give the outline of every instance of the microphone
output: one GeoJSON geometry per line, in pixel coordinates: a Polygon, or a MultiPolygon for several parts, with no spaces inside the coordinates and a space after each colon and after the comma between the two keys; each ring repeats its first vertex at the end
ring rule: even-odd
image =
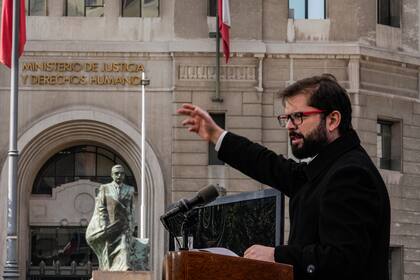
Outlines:
{"type": "Polygon", "coordinates": [[[180,213],[184,213],[189,211],[199,206],[205,205],[211,202],[216,199],[220,195],[217,189],[214,185],[210,185],[203,188],[198,192],[196,196],[189,200],[185,199],[178,201],[176,206],[168,211],[160,217],[161,222],[166,226],[166,220],[180,213]]]}

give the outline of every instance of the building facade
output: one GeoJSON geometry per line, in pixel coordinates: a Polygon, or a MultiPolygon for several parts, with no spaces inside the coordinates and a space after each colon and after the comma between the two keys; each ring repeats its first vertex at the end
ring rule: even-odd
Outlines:
{"type": "MultiPolygon", "coordinates": [[[[85,279],[96,262],[83,241],[84,231],[92,213],[96,187],[109,180],[110,166],[118,162],[126,166],[129,182],[141,193],[141,157],[145,156],[145,187],[146,216],[142,219],[136,212],[138,231],[143,230],[151,245],[151,268],[157,280],[161,272],[161,262],[167,247],[164,229],[158,220],[167,205],[184,197],[192,197],[198,189],[209,184],[219,184],[230,194],[266,188],[216,159],[211,147],[181,126],[182,117],[174,113],[183,103],[194,103],[209,111],[230,131],[243,135],[282,154],[290,155],[286,130],[279,128],[276,117],[283,110],[278,92],[298,79],[321,73],[332,73],[348,91],[353,104],[353,124],[360,136],[363,145],[380,169],[391,197],[392,217],[390,260],[392,279],[420,280],[420,2],[416,0],[356,0],[352,1],[302,0],[231,0],[231,57],[228,65],[221,58],[220,77],[220,97],[215,94],[216,60],[216,42],[209,34],[215,31],[214,1],[202,0],[108,0],[90,1],[60,0],[27,0],[27,42],[24,55],[20,58],[18,145],[20,154],[18,168],[18,220],[19,266],[21,279],[85,279]],[[146,148],[141,151],[141,74],[143,70],[151,83],[146,90],[146,148]]],[[[9,135],[10,70],[0,65],[0,206],[0,228],[7,228],[7,158],[9,135]]],[[[0,267],[2,271],[6,255],[5,246],[0,246],[0,267]]],[[[0,232],[0,244],[5,244],[6,230],[0,232]]]]}

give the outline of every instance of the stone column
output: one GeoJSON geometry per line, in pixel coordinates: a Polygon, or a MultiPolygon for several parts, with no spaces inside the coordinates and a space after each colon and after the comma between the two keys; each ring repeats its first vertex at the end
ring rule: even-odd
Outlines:
{"type": "Polygon", "coordinates": [[[363,121],[362,115],[365,104],[365,96],[360,95],[360,56],[350,56],[348,66],[349,89],[348,90],[352,104],[352,111],[353,109],[352,116],[353,114],[352,123],[353,127],[357,130],[359,127],[361,121],[363,121]]]}
{"type": "Polygon", "coordinates": [[[119,0],[105,0],[104,3],[104,14],[105,18],[109,19],[112,18],[117,18],[120,16],[121,12],[121,1],[119,0]]]}
{"type": "Polygon", "coordinates": [[[264,54],[256,54],[255,56],[258,60],[258,84],[256,88],[257,92],[263,93],[262,92],[264,91],[263,86],[263,64],[264,54]]]}
{"type": "Polygon", "coordinates": [[[351,56],[349,62],[348,67],[349,87],[349,92],[357,93],[359,91],[360,85],[360,57],[358,56],[351,56]]]}
{"type": "Polygon", "coordinates": [[[295,42],[295,33],[294,20],[293,18],[289,18],[287,22],[287,42],[291,43],[295,42]]]}
{"type": "Polygon", "coordinates": [[[65,14],[65,0],[54,0],[52,1],[48,1],[48,16],[58,17],[66,15],[65,14]]]}

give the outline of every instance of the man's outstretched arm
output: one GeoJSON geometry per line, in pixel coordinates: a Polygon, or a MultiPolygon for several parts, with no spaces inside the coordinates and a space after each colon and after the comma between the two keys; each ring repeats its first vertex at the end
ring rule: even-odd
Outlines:
{"type": "Polygon", "coordinates": [[[177,113],[188,117],[182,122],[182,126],[187,126],[190,132],[194,132],[200,136],[203,140],[209,141],[216,144],[219,138],[224,131],[221,127],[218,126],[207,112],[201,108],[197,106],[190,104],[183,104],[182,107],[177,110],[177,113]]]}

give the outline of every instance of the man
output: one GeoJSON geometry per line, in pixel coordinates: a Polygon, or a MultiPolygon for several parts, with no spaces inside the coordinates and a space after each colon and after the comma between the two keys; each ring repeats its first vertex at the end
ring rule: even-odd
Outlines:
{"type": "Polygon", "coordinates": [[[204,139],[215,143],[219,158],[252,178],[281,191],[289,197],[290,234],[288,244],[273,248],[255,244],[246,250],[244,257],[266,261],[293,264],[295,279],[349,279],[384,280],[388,279],[388,259],[390,224],[390,210],[389,199],[385,185],[377,169],[365,151],[360,145],[360,140],[351,125],[351,104],[345,90],[340,86],[332,75],[322,75],[301,80],[286,88],[282,94],[286,113],[278,117],[280,124],[287,129],[293,154],[297,159],[312,158],[308,163],[297,163],[273,152],[245,138],[223,130],[217,126],[208,114],[200,108],[186,103],[177,112],[189,117],[182,122],[191,132],[195,132],[204,139]]]}
{"type": "Polygon", "coordinates": [[[113,182],[100,186],[96,199],[95,210],[86,232],[86,238],[88,243],[92,248],[98,258],[100,270],[120,271],[124,271],[132,269],[132,261],[131,257],[133,249],[132,246],[132,238],[134,230],[133,217],[133,203],[134,187],[124,184],[125,172],[122,165],[114,165],[111,170],[111,175],[113,182]]]}

